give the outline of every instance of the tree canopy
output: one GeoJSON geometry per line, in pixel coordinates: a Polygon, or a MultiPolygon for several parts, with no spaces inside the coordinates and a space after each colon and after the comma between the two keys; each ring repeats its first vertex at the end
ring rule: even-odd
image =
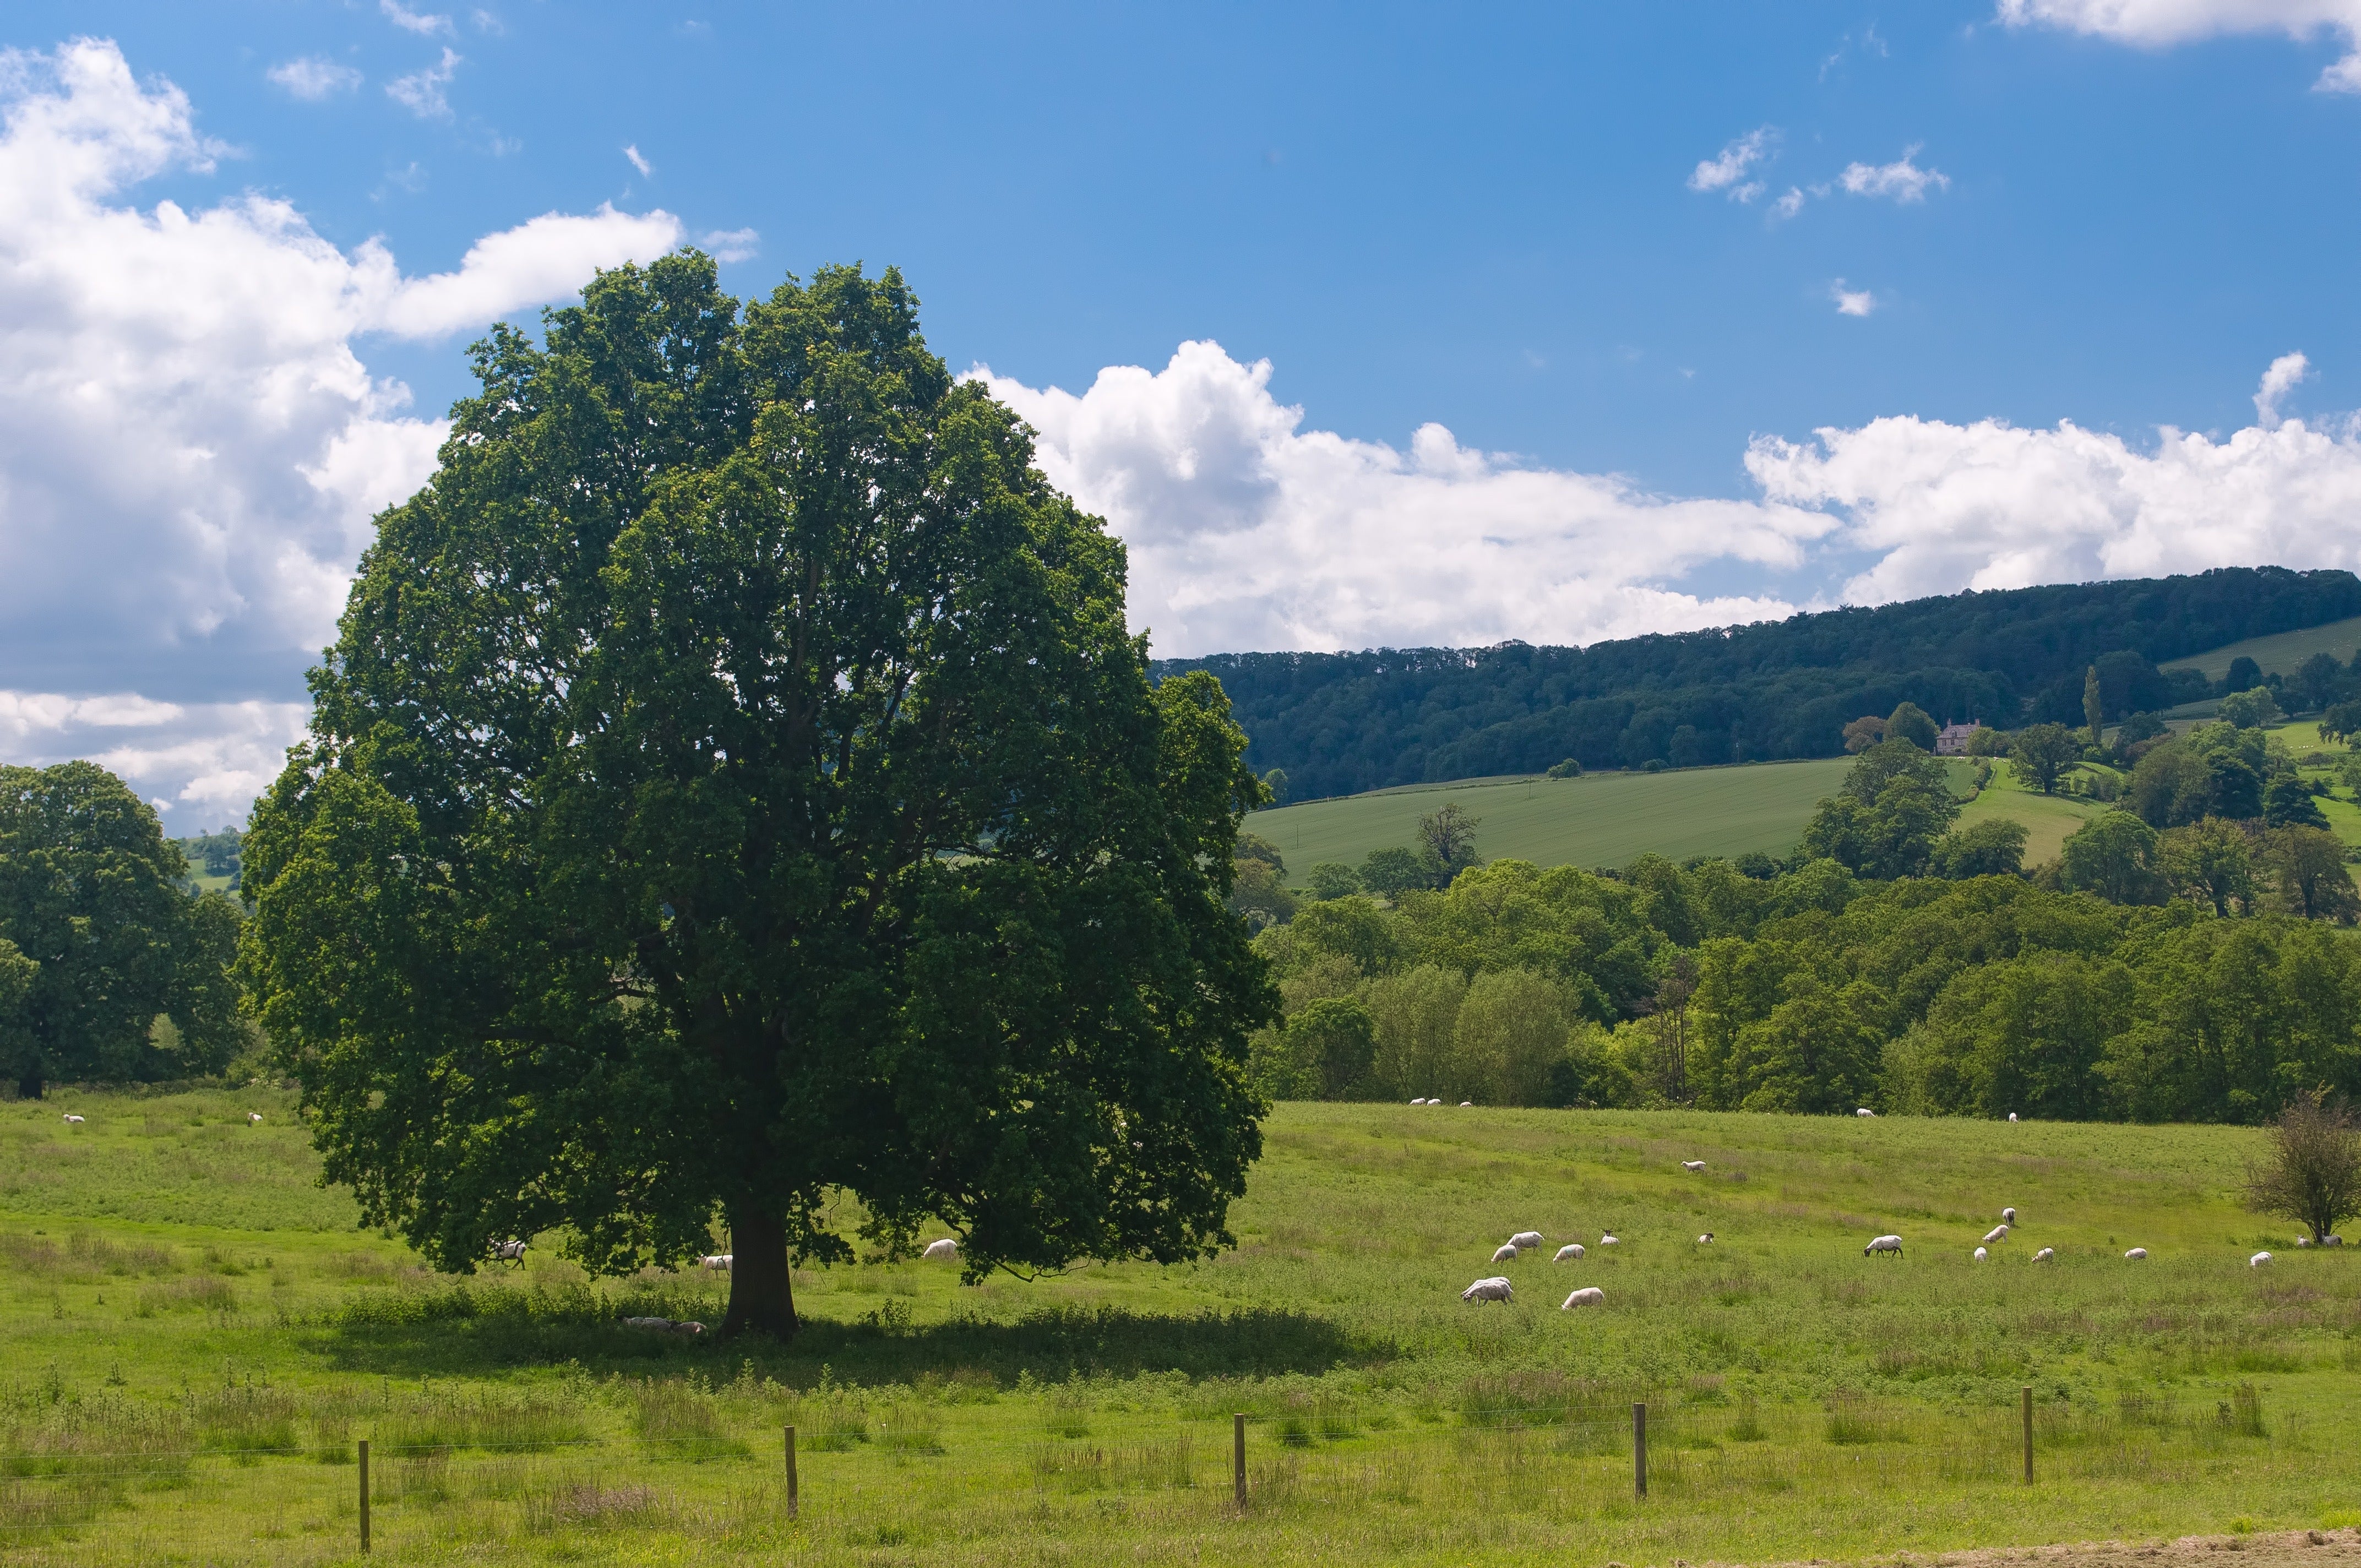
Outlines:
{"type": "Polygon", "coordinates": [[[258,806],[241,849],[252,919],[242,969],[275,1044],[299,1069],[326,1172],[441,1267],[471,1268],[499,1239],[565,1227],[566,1249],[596,1273],[710,1252],[718,1223],[735,1255],[726,1329],[795,1330],[789,1264],[851,1255],[829,1202],[856,1196],[872,1245],[901,1251],[930,1223],[959,1232],[967,1274],[1130,1255],[1179,1262],[1213,1250],[1260,1142],[1246,1041],[1276,1003],[1242,921],[1226,908],[1238,819],[1264,797],[1220,687],[1209,675],[1149,685],[1144,645],[1125,630],[1123,548],[1041,477],[1021,422],[928,351],[900,276],[832,268],[741,308],[699,255],[600,274],[577,306],[549,313],[543,345],[504,325],[473,351],[481,393],[459,404],[433,482],[382,517],[313,689],[312,734],[258,806]]]}

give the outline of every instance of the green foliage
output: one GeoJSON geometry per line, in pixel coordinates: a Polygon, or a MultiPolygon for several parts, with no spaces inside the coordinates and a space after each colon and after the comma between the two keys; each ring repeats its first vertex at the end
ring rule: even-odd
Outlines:
{"type": "Polygon", "coordinates": [[[2361,1213],[2361,1134],[2347,1105],[2325,1106],[2317,1097],[2298,1097],[2288,1103],[2269,1129],[2270,1146],[2265,1157],[2249,1168],[2246,1184],[2247,1200],[2258,1211],[2293,1220],[2304,1226],[2314,1245],[2323,1243],[2345,1219],[2361,1213]]]}
{"type": "Polygon", "coordinates": [[[1916,704],[1905,700],[1895,707],[1887,718],[1883,734],[1883,739],[1906,740],[1931,754],[1935,750],[1939,729],[1935,720],[1916,704]]]}
{"type": "Polygon", "coordinates": [[[1842,733],[1844,751],[1849,754],[1857,754],[1878,743],[1886,737],[1887,720],[1875,715],[1868,715],[1855,719],[1845,726],[1842,733]]]}
{"type": "Polygon", "coordinates": [[[1312,1097],[1336,1100],[1358,1097],[1367,1091],[1375,1056],[1375,1020],[1367,1005],[1356,998],[1324,998],[1310,1003],[1289,1019],[1286,1025],[1290,1050],[1303,1072],[1306,1089],[1312,1097]]]}
{"type": "Polygon", "coordinates": [[[1350,866],[1340,862],[1327,861],[1313,865],[1307,874],[1310,894],[1316,900],[1330,900],[1349,896],[1364,890],[1360,874],[1350,866]]]}
{"type": "Polygon", "coordinates": [[[2256,685],[2224,697],[2218,712],[2223,720],[2241,729],[2253,729],[2270,724],[2281,716],[2269,687],[2256,685]]]}
{"type": "Polygon", "coordinates": [[[2093,819],[2066,841],[2059,868],[2059,884],[2070,891],[2090,892],[2115,905],[2160,903],[2168,889],[2160,866],[2157,832],[2132,812],[2111,809],[2093,819]]]}
{"type": "Polygon", "coordinates": [[[1959,815],[1960,803],[1951,795],[1944,765],[1905,738],[1895,737],[1866,749],[1846,776],[1841,794],[1824,802],[1803,834],[1797,853],[1805,859],[1836,861],[1862,876],[1883,879],[1920,874],[1927,869],[1938,841],[1959,815]]]}
{"type": "Polygon", "coordinates": [[[2224,680],[2224,692],[2234,695],[2246,692],[2258,685],[2262,678],[2262,672],[2257,661],[2250,656],[2241,654],[2234,658],[2228,666],[2224,680]]]}
{"type": "Polygon", "coordinates": [[[2323,739],[2345,740],[2348,744],[2356,737],[2361,737],[2361,699],[2352,699],[2329,705],[2317,726],[2323,739]]]}
{"type": "Polygon", "coordinates": [[[1928,861],[1932,874],[1955,881],[1990,875],[2013,875],[2020,873],[2028,832],[2023,824],[2010,818],[1994,817],[1949,832],[1934,843],[1928,861]]]}
{"type": "Polygon", "coordinates": [[[2209,816],[2244,821],[2262,815],[2264,782],[2276,766],[2261,731],[2214,722],[2155,746],[2135,765],[2126,794],[2129,807],[2153,828],[2183,827],[2209,816]]]}
{"type": "Polygon", "coordinates": [[[1290,797],[1290,782],[1286,770],[1273,767],[1261,776],[1268,805],[1276,806],[1284,805],[1290,797]]]}
{"type": "Polygon", "coordinates": [[[2008,757],[2020,781],[2045,795],[2053,793],[2062,773],[2081,757],[2081,743],[2065,725],[2054,723],[2030,725],[2017,734],[2009,747],[2008,757]]]}
{"type": "Polygon", "coordinates": [[[2099,673],[2094,663],[2087,672],[2082,695],[2082,709],[2090,744],[2094,746],[2100,743],[2104,723],[2104,707],[2099,673]]]}
{"type": "Polygon", "coordinates": [[[2272,779],[2264,791],[2262,818],[2266,826],[2272,828],[2301,826],[2324,829],[2330,825],[2318,806],[2309,787],[2302,779],[2290,773],[2272,779]]]}
{"type": "Polygon", "coordinates": [[[1475,848],[1476,829],[1481,823],[1456,802],[1447,802],[1436,811],[1421,817],[1418,827],[1419,858],[1429,873],[1430,886],[1444,887],[1462,871],[1480,862],[1475,848]]]}
{"type": "Polygon", "coordinates": [[[1367,855],[1357,875],[1361,886],[1382,898],[1394,899],[1411,890],[1432,887],[1434,874],[1415,850],[1405,846],[1373,850],[1367,855]]]}
{"type": "Polygon", "coordinates": [[[502,326],[474,350],[482,394],[459,404],[433,482],[382,517],[314,689],[313,734],[258,806],[242,849],[256,908],[240,961],[272,1038],[302,1080],[329,1177],[444,1268],[471,1269],[498,1238],[564,1228],[566,1248],[596,1274],[704,1253],[721,1223],[736,1253],[727,1327],[793,1332],[788,1261],[847,1255],[828,1206],[857,1196],[877,1245],[906,1246],[922,1222],[956,1228],[968,1272],[1126,1256],[1200,1257],[1227,1242],[1223,1218],[1259,1146],[1246,1041],[1275,1003],[1229,897],[1238,818],[1264,795],[1218,684],[1203,674],[1152,685],[1124,617],[1122,546],[1041,478],[1022,422],[928,350],[900,276],[832,268],[741,308],[696,254],[599,274],[578,306],[549,313],[543,345],[502,326]]]}
{"type": "Polygon", "coordinates": [[[2255,894],[2254,858],[2250,835],[2238,825],[2212,816],[2191,825],[2168,829],[2159,839],[2160,868],[2176,895],[2209,905],[2218,917],[2252,910],[2255,894]]]}
{"type": "Polygon", "coordinates": [[[2128,747],[2169,733],[2169,727],[2158,716],[2151,712],[2137,712],[2126,717],[2118,729],[2118,742],[2120,746],[2128,747]]]}
{"type": "Polygon", "coordinates": [[[1554,779],[1579,778],[1583,771],[1581,762],[1573,758],[1566,758],[1550,766],[1545,772],[1545,776],[1554,779]]]}

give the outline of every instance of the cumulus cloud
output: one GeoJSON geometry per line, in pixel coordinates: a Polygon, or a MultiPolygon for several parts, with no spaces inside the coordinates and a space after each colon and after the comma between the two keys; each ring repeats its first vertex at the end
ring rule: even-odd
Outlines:
{"type": "Polygon", "coordinates": [[[445,91],[463,58],[448,46],[444,47],[439,63],[397,78],[387,84],[386,94],[422,118],[447,118],[452,114],[445,91]]]}
{"type": "MultiPolygon", "coordinates": [[[[397,27],[423,36],[447,35],[453,31],[451,17],[447,15],[427,14],[412,11],[401,5],[398,0],[380,0],[380,13],[397,27]]],[[[478,12],[479,18],[485,13],[478,12]]]]}
{"type": "Polygon", "coordinates": [[[653,258],[677,245],[682,226],[667,214],[547,214],[478,241],[452,272],[406,277],[381,243],[343,252],[318,236],[290,203],[248,192],[203,209],[131,205],[126,192],[150,177],[211,168],[219,149],[198,132],[189,101],[168,82],[139,83],[114,44],[82,39],[49,53],[0,53],[0,706],[19,705],[0,728],[9,761],[94,746],[145,769],[143,793],[208,800],[286,743],[277,711],[300,692],[300,671],[329,639],[372,513],[411,493],[430,474],[445,426],[412,411],[401,385],[370,375],[355,348],[368,334],[437,338],[574,292],[597,267],[653,258]],[[87,707],[35,724],[59,702],[134,704],[127,692],[174,706],[172,714],[136,725],[103,725],[87,707]]]}
{"type": "Polygon", "coordinates": [[[1844,279],[1837,279],[1830,288],[1830,296],[1839,314],[1856,317],[1865,317],[1872,313],[1878,302],[1872,291],[1851,291],[1847,289],[1844,279]]]}
{"type": "Polygon", "coordinates": [[[1749,203],[1763,193],[1764,187],[1760,181],[1747,180],[1748,172],[1769,157],[1777,134],[1774,128],[1767,126],[1756,129],[1729,143],[1716,158],[1699,161],[1686,183],[1690,190],[1701,192],[1725,191],[1734,200],[1749,203]]]}
{"type": "Polygon", "coordinates": [[[2283,422],[2278,411],[2284,397],[2310,376],[2310,365],[2306,356],[2299,352],[2281,356],[2272,362],[2262,378],[2253,400],[2260,426],[2275,429],[2283,422]]]}
{"type": "Polygon", "coordinates": [[[187,705],[158,702],[128,692],[82,697],[0,690],[0,757],[21,765],[43,766],[75,758],[95,761],[123,778],[167,817],[176,833],[244,821],[253,800],[280,770],[287,749],[303,738],[310,712],[309,703],[255,700],[187,705]]]}
{"type": "Polygon", "coordinates": [[[1905,149],[1900,160],[1883,165],[1870,165],[1857,161],[1848,164],[1839,176],[1839,182],[1850,194],[1890,198],[1904,203],[1922,202],[1928,189],[1947,189],[1950,180],[1939,170],[1917,168],[1913,159],[1922,147],[1915,145],[1905,149]]]}
{"type": "Polygon", "coordinates": [[[1667,584],[1695,566],[1718,560],[1784,569],[1802,564],[1806,545],[1839,526],[1834,517],[1786,504],[1653,496],[1621,477],[1550,470],[1465,446],[1438,423],[1418,429],[1406,450],[1301,427],[1303,413],[1269,395],[1269,362],[1241,365],[1212,342],[1184,343],[1162,370],[1109,367],[1083,394],[1029,388],[983,368],[973,371],[1037,430],[1044,473],[1086,508],[1107,517],[1130,551],[1130,613],[1167,656],[1245,649],[1328,649],[1389,643],[1482,644],[1510,638],[1558,642],[1760,619],[1792,609],[1775,596],[1700,596],[1667,584]]]}
{"type": "Polygon", "coordinates": [[[359,71],[322,57],[301,57],[272,67],[266,73],[267,79],[301,101],[318,102],[357,87],[362,80],[359,71]]]}
{"type": "Polygon", "coordinates": [[[697,244],[719,262],[731,263],[749,259],[759,252],[760,236],[755,229],[749,227],[732,230],[710,232],[699,237],[697,244]]]}
{"type": "Polygon", "coordinates": [[[2012,27],[2048,26],[2139,47],[2160,48],[2226,34],[2279,33],[2301,40],[2323,33],[2338,38],[2347,52],[2325,70],[2314,84],[2317,91],[2361,92],[2361,0],[1998,0],[1998,19],[2012,27]]]}

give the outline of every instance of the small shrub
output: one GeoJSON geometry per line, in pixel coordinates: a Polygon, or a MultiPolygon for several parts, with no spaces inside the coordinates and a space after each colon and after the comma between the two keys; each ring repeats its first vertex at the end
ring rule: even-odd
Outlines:
{"type": "Polygon", "coordinates": [[[1728,1431],[1730,1440],[1739,1442],[1759,1442],[1766,1440],[1768,1435],[1760,1420],[1759,1403],[1755,1396],[1749,1393],[1740,1396],[1736,1415],[1728,1431]]]}

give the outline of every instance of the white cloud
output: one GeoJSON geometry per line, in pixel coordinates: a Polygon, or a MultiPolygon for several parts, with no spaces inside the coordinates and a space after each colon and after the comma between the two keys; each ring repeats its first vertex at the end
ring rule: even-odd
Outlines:
{"type": "Polygon", "coordinates": [[[642,178],[653,175],[653,165],[639,150],[635,145],[627,145],[623,149],[623,154],[642,178]]]}
{"type": "Polygon", "coordinates": [[[148,773],[142,794],[225,790],[285,741],[242,702],[296,696],[300,671],[329,639],[372,513],[411,493],[432,470],[445,424],[412,412],[401,384],[372,376],[355,349],[366,334],[438,337],[575,292],[597,267],[653,258],[678,244],[682,226],[667,214],[547,214],[478,241],[452,272],[406,277],[379,243],[343,252],[318,236],[291,204],[247,192],[207,208],[131,206],[126,192],[158,174],[208,170],[218,149],[197,132],[189,101],[168,82],[138,83],[114,44],[82,39],[45,54],[0,53],[0,756],[50,755],[96,731],[88,707],[42,729],[22,715],[29,693],[133,693],[187,701],[175,713],[104,743],[148,773]]]}
{"type": "Polygon", "coordinates": [[[1779,197],[1773,204],[1770,210],[1770,217],[1774,220],[1793,219],[1801,210],[1806,198],[1800,188],[1791,186],[1788,191],[1779,197]]]}
{"type": "Polygon", "coordinates": [[[1407,450],[1300,427],[1303,412],[1271,399],[1268,362],[1241,365],[1211,342],[1184,343],[1162,371],[1109,367],[1082,396],[974,371],[1039,433],[1039,463],[1052,481],[1109,521],[1130,550],[1130,615],[1166,656],[1245,649],[1323,649],[1390,643],[1478,644],[1512,637],[1559,642],[1779,616],[1793,608],[1777,597],[1699,596],[1665,584],[1706,562],[1734,561],[1779,569],[1801,565],[1806,544],[1839,525],[1827,515],[1782,504],[1658,498],[1619,477],[1540,469],[1463,446],[1440,424],[1421,427],[1407,450]]]}
{"type": "Polygon", "coordinates": [[[397,27],[423,36],[447,35],[453,31],[451,17],[447,15],[420,13],[410,10],[395,0],[380,0],[380,13],[397,27]]]}
{"type": "Polygon", "coordinates": [[[286,749],[303,738],[310,710],[309,703],[260,701],[182,705],[159,703],[128,693],[82,697],[0,690],[0,755],[15,764],[40,766],[76,758],[96,761],[145,794],[176,833],[244,821],[253,800],[281,769],[286,749]]]}
{"type": "Polygon", "coordinates": [[[750,227],[725,231],[713,231],[699,237],[697,244],[721,263],[732,263],[751,258],[758,253],[760,239],[759,232],[750,227]]]}
{"type": "Polygon", "coordinates": [[[2274,429],[2283,422],[2279,412],[2279,404],[2286,395],[2311,376],[2308,357],[2300,352],[2281,356],[2272,362],[2262,378],[2253,400],[2257,411],[2258,422],[2263,428],[2274,429]]]}
{"type": "Polygon", "coordinates": [[[2238,34],[2278,33],[2301,40],[2323,33],[2338,38],[2347,53],[2325,69],[2315,83],[2316,91],[2361,92],[2361,0],[1998,0],[1997,17],[2011,27],[2048,26],[2138,47],[2163,48],[2212,37],[2238,34]]]}
{"type": "Polygon", "coordinates": [[[342,92],[348,92],[357,87],[362,80],[359,71],[322,57],[302,57],[286,61],[269,69],[266,78],[302,102],[318,102],[342,92]]]}
{"type": "Polygon", "coordinates": [[[1831,286],[1830,296],[1839,314],[1856,317],[1865,317],[1872,313],[1878,302],[1872,291],[1848,291],[1843,279],[1837,279],[1831,286]]]}
{"type": "Polygon", "coordinates": [[[448,46],[444,47],[438,64],[395,79],[386,86],[388,95],[422,118],[447,118],[452,112],[445,91],[463,58],[448,46]]]}
{"type": "Polygon", "coordinates": [[[1698,162],[1686,182],[1688,189],[1701,192],[1727,190],[1735,200],[1751,201],[1764,190],[1761,182],[1746,181],[1747,172],[1768,157],[1778,132],[1767,125],[1730,142],[1716,158],[1698,162]]]}
{"type": "MultiPolygon", "coordinates": [[[[2361,443],[2349,429],[2332,434],[2293,420],[2240,430],[2221,440],[2164,427],[2152,451],[2065,422],[2050,430],[2023,430],[1992,419],[1963,425],[1902,416],[1878,419],[1855,430],[1825,429],[1803,444],[1766,436],[1752,443],[1745,463],[1770,503],[1833,509],[1847,519],[1840,543],[1876,558],[1839,590],[1846,602],[1871,603],[1975,588],[2193,572],[2222,565],[2271,564],[2298,567],[2361,568],[2361,443]]],[[[2284,358],[2263,379],[2264,393],[2290,383],[2284,358]]]]}
{"type": "Polygon", "coordinates": [[[1949,178],[1938,170],[1918,168],[1913,161],[1921,146],[1913,144],[1897,161],[1875,167],[1857,161],[1849,164],[1839,175],[1839,182],[1850,194],[1890,198],[1905,203],[1922,202],[1928,189],[1948,189],[1949,178]]]}

